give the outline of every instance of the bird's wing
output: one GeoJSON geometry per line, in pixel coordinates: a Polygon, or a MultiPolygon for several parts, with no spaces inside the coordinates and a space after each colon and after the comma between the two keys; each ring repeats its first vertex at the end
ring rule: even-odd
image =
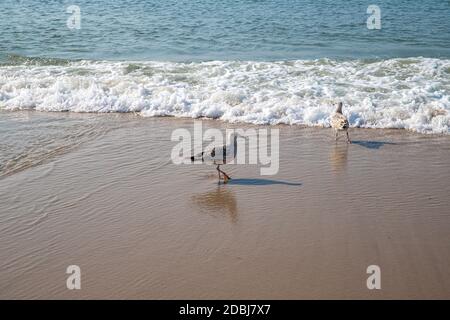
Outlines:
{"type": "Polygon", "coordinates": [[[229,160],[233,159],[235,157],[234,153],[234,149],[232,145],[224,145],[222,146],[218,146],[207,149],[201,153],[198,154],[191,157],[191,161],[202,160],[203,162],[219,164],[225,164],[229,160]]]}
{"type": "Polygon", "coordinates": [[[331,126],[336,129],[345,129],[349,128],[349,123],[347,119],[344,115],[336,113],[331,118],[331,126]]]}
{"type": "Polygon", "coordinates": [[[217,147],[219,146],[217,146],[206,150],[205,151],[203,155],[203,161],[211,163],[220,164],[224,164],[226,161],[229,147],[225,145],[217,147]]]}

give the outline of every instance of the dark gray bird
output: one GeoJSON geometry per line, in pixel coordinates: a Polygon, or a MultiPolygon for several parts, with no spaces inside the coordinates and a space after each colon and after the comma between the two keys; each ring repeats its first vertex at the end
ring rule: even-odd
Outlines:
{"type": "Polygon", "coordinates": [[[205,163],[210,164],[217,165],[216,169],[218,173],[219,183],[223,176],[224,183],[227,183],[231,178],[230,176],[220,169],[220,166],[230,162],[236,157],[237,151],[237,140],[238,136],[243,137],[236,132],[231,132],[228,137],[228,141],[231,143],[227,145],[215,146],[198,154],[191,157],[191,161],[200,160],[205,163]]]}

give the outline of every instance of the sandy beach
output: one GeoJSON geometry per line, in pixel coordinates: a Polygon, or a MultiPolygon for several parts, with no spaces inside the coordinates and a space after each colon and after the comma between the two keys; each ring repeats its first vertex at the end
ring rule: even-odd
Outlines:
{"type": "MultiPolygon", "coordinates": [[[[276,176],[260,176],[258,165],[227,165],[223,167],[233,178],[228,185],[218,185],[215,168],[207,165],[173,165],[170,160],[170,152],[175,143],[170,140],[172,130],[179,128],[192,129],[194,119],[146,118],[130,115],[105,115],[23,112],[3,112],[1,149],[25,148],[30,156],[23,165],[23,159],[2,167],[0,186],[0,298],[29,299],[114,299],[311,299],[450,298],[450,250],[450,197],[450,137],[443,135],[422,135],[402,130],[352,129],[350,133],[354,143],[348,146],[343,139],[335,143],[331,129],[276,126],[280,131],[280,169],[276,176]],[[66,287],[66,267],[73,264],[81,267],[82,289],[70,291],[66,287]],[[382,290],[367,290],[368,265],[380,265],[382,290]],[[23,144],[29,128],[46,127],[47,136],[40,134],[32,147],[23,144]],[[48,136],[48,125],[54,129],[54,136],[48,136]],[[42,143],[46,138],[54,144],[42,143]]],[[[252,126],[205,120],[204,128],[259,128],[252,126]]]]}

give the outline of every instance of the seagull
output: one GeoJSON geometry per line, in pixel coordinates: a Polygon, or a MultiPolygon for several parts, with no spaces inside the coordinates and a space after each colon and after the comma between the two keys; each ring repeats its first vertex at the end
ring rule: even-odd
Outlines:
{"type": "Polygon", "coordinates": [[[344,130],[346,131],[347,141],[347,143],[351,143],[348,132],[349,124],[348,120],[347,119],[342,113],[342,106],[343,106],[342,102],[339,102],[336,110],[334,114],[332,115],[331,120],[331,127],[335,129],[336,135],[335,134],[336,141],[338,138],[338,132],[344,130]]]}
{"type": "Polygon", "coordinates": [[[227,183],[231,178],[230,176],[220,169],[220,166],[230,162],[236,157],[237,151],[237,139],[240,135],[234,132],[230,132],[228,136],[228,141],[230,141],[230,144],[226,145],[212,147],[198,154],[191,157],[191,162],[201,159],[202,162],[209,164],[217,165],[216,169],[218,173],[219,183],[222,178],[221,173],[223,176],[224,183],[227,183]]]}

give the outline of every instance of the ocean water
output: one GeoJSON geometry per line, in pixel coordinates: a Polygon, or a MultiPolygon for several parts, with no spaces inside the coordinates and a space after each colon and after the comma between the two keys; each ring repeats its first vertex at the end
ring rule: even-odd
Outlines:
{"type": "Polygon", "coordinates": [[[328,126],[330,113],[337,101],[344,101],[344,113],[348,116],[352,127],[402,128],[424,133],[450,133],[450,2],[439,0],[360,1],[250,0],[149,0],[75,1],[3,0],[0,5],[0,110],[70,111],[75,112],[134,112],[142,116],[206,117],[234,122],[238,121],[261,124],[294,124],[318,126],[328,126]],[[379,5],[381,12],[381,30],[367,29],[367,9],[370,4],[379,5]],[[75,3],[80,9],[80,29],[70,29],[66,24],[71,15],[66,9],[75,3]]]}

